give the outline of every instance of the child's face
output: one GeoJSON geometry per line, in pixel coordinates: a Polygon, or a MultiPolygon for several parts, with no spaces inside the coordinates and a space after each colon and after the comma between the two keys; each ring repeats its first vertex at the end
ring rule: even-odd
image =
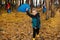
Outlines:
{"type": "Polygon", "coordinates": [[[36,10],[32,10],[32,14],[35,15],[37,14],[37,10],[35,9],[36,10]]]}

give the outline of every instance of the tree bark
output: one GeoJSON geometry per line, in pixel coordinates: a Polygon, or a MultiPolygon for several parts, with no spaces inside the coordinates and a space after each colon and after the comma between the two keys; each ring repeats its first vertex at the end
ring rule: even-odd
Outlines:
{"type": "Polygon", "coordinates": [[[37,0],[36,1],[36,8],[37,6],[37,0]]]}
{"type": "Polygon", "coordinates": [[[26,3],[29,4],[29,0],[26,0],[26,3]]]}
{"type": "Polygon", "coordinates": [[[54,12],[54,4],[53,6],[54,0],[51,0],[51,17],[54,17],[55,13],[54,12]]]}
{"type": "Polygon", "coordinates": [[[21,1],[23,0],[20,0],[20,7],[21,5],[21,1]]]}
{"type": "Polygon", "coordinates": [[[22,0],[22,4],[24,4],[24,0],[22,0]]]}
{"type": "Polygon", "coordinates": [[[60,6],[60,0],[59,1],[59,8],[60,6]]]}
{"type": "Polygon", "coordinates": [[[30,4],[31,8],[31,12],[32,12],[33,4],[33,0],[29,0],[31,1],[31,6],[30,4]]]}
{"type": "Polygon", "coordinates": [[[49,0],[44,1],[46,2],[46,9],[47,7],[46,16],[46,20],[50,19],[49,18],[49,0]]]}

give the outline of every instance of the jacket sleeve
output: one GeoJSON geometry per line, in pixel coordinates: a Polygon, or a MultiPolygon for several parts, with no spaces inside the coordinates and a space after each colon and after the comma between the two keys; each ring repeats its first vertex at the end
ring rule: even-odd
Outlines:
{"type": "Polygon", "coordinates": [[[27,11],[26,10],[27,15],[31,17],[31,18],[35,16],[31,14],[27,11]]]}

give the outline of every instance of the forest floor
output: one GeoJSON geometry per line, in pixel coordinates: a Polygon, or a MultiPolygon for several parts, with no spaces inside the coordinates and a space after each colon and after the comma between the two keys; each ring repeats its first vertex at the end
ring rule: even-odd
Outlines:
{"type": "MultiPolygon", "coordinates": [[[[32,34],[33,30],[32,32],[31,18],[27,15],[25,14],[27,13],[15,12],[11,12],[9,15],[7,12],[3,11],[1,12],[2,14],[0,16],[0,40],[32,40],[32,36],[33,32],[32,34]]],[[[38,40],[60,40],[60,14],[59,10],[57,11],[55,11],[55,17],[51,18],[48,19],[50,20],[45,20],[45,16],[46,18],[45,14],[41,13],[40,12],[41,19],[41,23],[40,34],[39,32],[40,37],[35,39],[38,40]]]]}

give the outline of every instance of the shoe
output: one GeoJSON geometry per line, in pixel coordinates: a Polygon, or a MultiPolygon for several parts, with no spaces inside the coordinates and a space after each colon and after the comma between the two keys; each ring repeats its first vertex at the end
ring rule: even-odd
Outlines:
{"type": "Polygon", "coordinates": [[[39,33],[38,35],[35,36],[38,37],[39,37],[39,33]]]}
{"type": "Polygon", "coordinates": [[[35,40],[35,38],[31,39],[34,40],[35,40]]]}

